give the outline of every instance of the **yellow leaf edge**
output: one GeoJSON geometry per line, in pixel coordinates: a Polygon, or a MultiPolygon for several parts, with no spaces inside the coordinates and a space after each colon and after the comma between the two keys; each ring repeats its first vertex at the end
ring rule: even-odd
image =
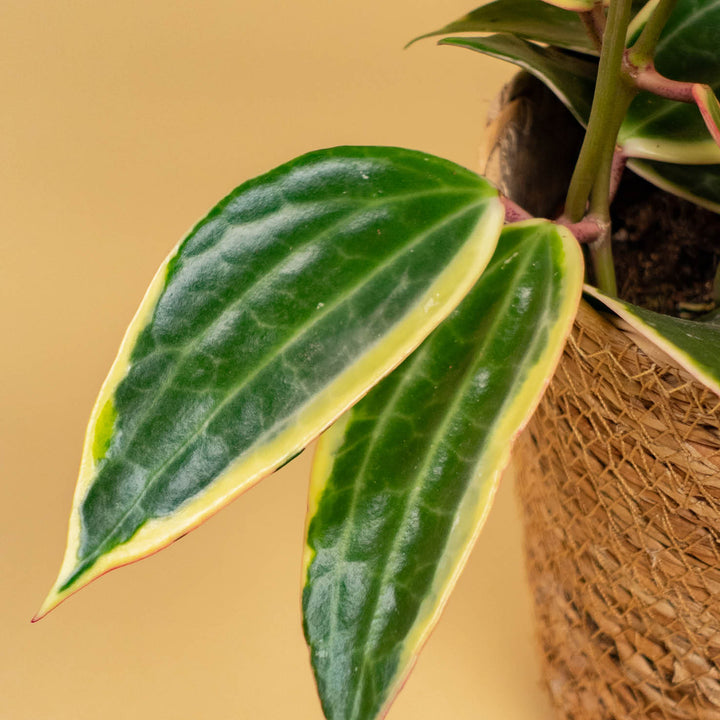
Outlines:
{"type": "MultiPolygon", "coordinates": [[[[405,644],[407,648],[399,661],[399,666],[405,668],[392,684],[387,698],[378,715],[378,720],[384,717],[410,674],[419,654],[440,618],[448,600],[464,568],[491,509],[501,477],[509,464],[513,445],[535,411],[556,369],[572,327],[582,295],[584,268],[582,252],[575,237],[564,227],[555,226],[565,251],[568,285],[567,292],[548,340],[549,351],[542,363],[537,363],[529,373],[515,399],[495,428],[488,445],[488,451],[481,462],[484,467],[493,466],[492,472],[485,481],[473,514],[462,519],[459,524],[472,528],[465,543],[447,554],[453,556],[439,565],[436,576],[442,576],[441,582],[433,582],[433,589],[418,613],[418,619],[405,644]]],[[[331,472],[334,456],[342,444],[352,412],[347,412],[320,437],[316,446],[308,494],[308,509],[305,526],[305,539],[331,472]]],[[[310,565],[314,556],[313,549],[305,542],[301,569],[302,585],[306,584],[310,565]]],[[[512,226],[547,223],[547,221],[529,220],[512,226]]]]}
{"type": "Polygon", "coordinates": [[[137,338],[151,316],[164,287],[168,265],[177,253],[181,243],[176,246],[157,271],[125,335],[116,358],[96,400],[86,432],[80,471],[74,495],[65,553],[57,579],[32,621],[41,619],[71,595],[107,572],[156,553],[195,528],[290,459],[311,442],[381,379],[399,365],[460,302],[482,273],[491,258],[504,221],[504,208],[496,194],[488,194],[483,200],[484,206],[477,224],[458,253],[411,311],[388,334],[306,406],[287,430],[274,437],[272,441],[234,463],[212,483],[208,490],[186,502],[179,511],[168,517],[147,521],[131,539],[100,558],[68,587],[63,589],[64,580],[74,569],[81,536],[80,505],[91,484],[95,467],[92,450],[98,418],[128,369],[130,356],[137,338]]]}

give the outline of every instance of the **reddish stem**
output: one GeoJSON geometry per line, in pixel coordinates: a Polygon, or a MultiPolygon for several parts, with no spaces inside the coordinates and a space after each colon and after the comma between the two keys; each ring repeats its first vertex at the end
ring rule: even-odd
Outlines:
{"type": "Polygon", "coordinates": [[[626,50],[624,61],[624,68],[639,90],[647,91],[664,98],[686,103],[695,103],[693,92],[694,83],[672,80],[660,74],[655,68],[653,62],[641,67],[634,66],[628,59],[628,54],[626,50]]]}
{"type": "Polygon", "coordinates": [[[588,11],[584,12],[579,12],[578,14],[583,24],[588,35],[595,46],[596,50],[600,51],[602,47],[602,34],[599,30],[592,11],[588,11]]]}
{"type": "Polygon", "coordinates": [[[609,224],[592,215],[588,215],[580,221],[573,224],[563,215],[554,222],[565,227],[571,232],[580,244],[588,244],[597,241],[605,231],[609,229],[609,224]]]}
{"type": "Polygon", "coordinates": [[[505,196],[500,193],[500,199],[505,208],[505,223],[512,223],[528,220],[534,217],[524,209],[505,196]]]}
{"type": "Polygon", "coordinates": [[[603,0],[596,0],[591,11],[589,12],[596,34],[601,40],[605,32],[606,22],[606,18],[603,0]]]}
{"type": "Polygon", "coordinates": [[[617,146],[612,159],[609,201],[611,204],[617,192],[617,190],[621,179],[624,172],[627,160],[627,157],[618,146],[617,146]]]}

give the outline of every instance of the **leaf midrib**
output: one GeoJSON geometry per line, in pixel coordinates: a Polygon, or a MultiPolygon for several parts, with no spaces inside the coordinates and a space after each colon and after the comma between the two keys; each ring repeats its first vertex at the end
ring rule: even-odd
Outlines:
{"type": "MultiPolygon", "coordinates": [[[[155,402],[173,384],[181,370],[184,362],[198,347],[217,326],[221,325],[224,318],[241,304],[250,293],[275,282],[284,265],[291,264],[297,251],[311,243],[323,240],[343,227],[368,210],[380,206],[391,205],[396,202],[430,196],[459,194],[457,195],[471,194],[470,190],[445,190],[402,193],[367,202],[361,207],[345,215],[317,234],[311,235],[302,243],[290,249],[290,251],[257,277],[209,322],[199,326],[197,330],[183,345],[174,362],[174,369],[163,379],[155,393],[155,402]]],[[[152,414],[152,403],[136,422],[135,429],[124,443],[128,449],[136,439],[148,419],[152,414]]],[[[208,249],[202,253],[197,257],[211,250],[208,249]]],[[[337,202],[338,206],[342,204],[341,200],[337,202]]]]}

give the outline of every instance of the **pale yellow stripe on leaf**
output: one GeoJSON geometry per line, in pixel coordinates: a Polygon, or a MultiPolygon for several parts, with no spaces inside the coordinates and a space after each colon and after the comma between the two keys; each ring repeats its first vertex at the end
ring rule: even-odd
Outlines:
{"type": "Polygon", "coordinates": [[[86,430],[78,480],[75,489],[68,531],[66,550],[56,582],[32,621],[40,619],[72,593],[105,572],[108,568],[94,574],[79,586],[59,592],[58,588],[62,586],[63,580],[71,574],[75,566],[80,544],[80,507],[90,486],[95,470],[95,438],[98,422],[107,411],[108,404],[112,405],[112,401],[116,388],[128,372],[130,356],[141,331],[149,322],[165,285],[168,265],[179,249],[179,243],[165,259],[155,274],[123,338],[117,355],[95,401],[86,430]]]}
{"type": "MultiPolygon", "coordinates": [[[[583,257],[577,242],[567,229],[557,227],[566,254],[565,265],[567,288],[556,321],[552,326],[548,339],[548,350],[543,359],[532,368],[515,397],[494,427],[481,463],[489,472],[483,483],[477,502],[466,516],[460,518],[452,533],[454,537],[466,539],[454,545],[450,542],[438,567],[430,594],[419,610],[417,620],[407,639],[400,666],[407,664],[407,669],[393,684],[384,708],[388,707],[401,687],[417,656],[435,626],[456,583],[467,562],[471,551],[485,523],[502,475],[509,463],[513,443],[532,415],[553,375],[572,327],[581,297],[584,268],[583,257]]],[[[518,225],[537,223],[532,220],[518,225]]]]}
{"type": "Polygon", "coordinates": [[[720,385],[716,379],[706,373],[697,363],[693,357],[669,340],[631,311],[624,303],[605,295],[592,286],[586,285],[584,289],[587,294],[598,300],[630,326],[635,335],[647,340],[661,350],[702,384],[715,393],[720,395],[720,385]]]}
{"type": "Polygon", "coordinates": [[[720,147],[710,138],[696,142],[686,142],[648,137],[635,137],[629,136],[623,137],[622,130],[618,141],[623,150],[624,154],[631,158],[655,160],[671,163],[704,165],[720,163],[720,147]]]}

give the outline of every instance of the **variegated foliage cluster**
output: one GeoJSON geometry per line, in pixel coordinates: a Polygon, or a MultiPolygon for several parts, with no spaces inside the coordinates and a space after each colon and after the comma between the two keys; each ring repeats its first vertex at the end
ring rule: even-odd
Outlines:
{"type": "MultiPolygon", "coordinates": [[[[346,147],[310,153],[242,185],[219,203],[170,254],[159,270],[129,328],[90,418],[71,518],[66,555],[57,581],[37,617],[103,573],[151,554],[191,530],[259,480],[291,460],[321,433],[311,481],[303,596],[304,626],[324,711],[333,720],[372,720],[385,712],[442,609],[485,518],[514,439],[532,413],[556,365],[580,300],[584,270],[580,246],[565,227],[540,219],[504,226],[504,211],[496,190],[483,178],[446,160],[398,148],[346,147]]],[[[720,84],[720,1],[680,0],[657,48],[656,65],[663,72],[697,84],[697,106],[640,93],[633,102],[618,137],[632,169],[661,186],[720,211],[720,152],[711,133],[718,116],[714,91],[720,84]]],[[[496,0],[434,34],[483,33],[441,40],[514,62],[541,78],[584,124],[589,117],[597,67],[597,50],[578,15],[592,0],[552,4],[536,0],[496,0]]],[[[720,389],[719,332],[714,322],[689,323],[656,316],[588,289],[715,389],[720,389]]],[[[635,6],[629,41],[639,33],[654,5],[635,6]]]]}

